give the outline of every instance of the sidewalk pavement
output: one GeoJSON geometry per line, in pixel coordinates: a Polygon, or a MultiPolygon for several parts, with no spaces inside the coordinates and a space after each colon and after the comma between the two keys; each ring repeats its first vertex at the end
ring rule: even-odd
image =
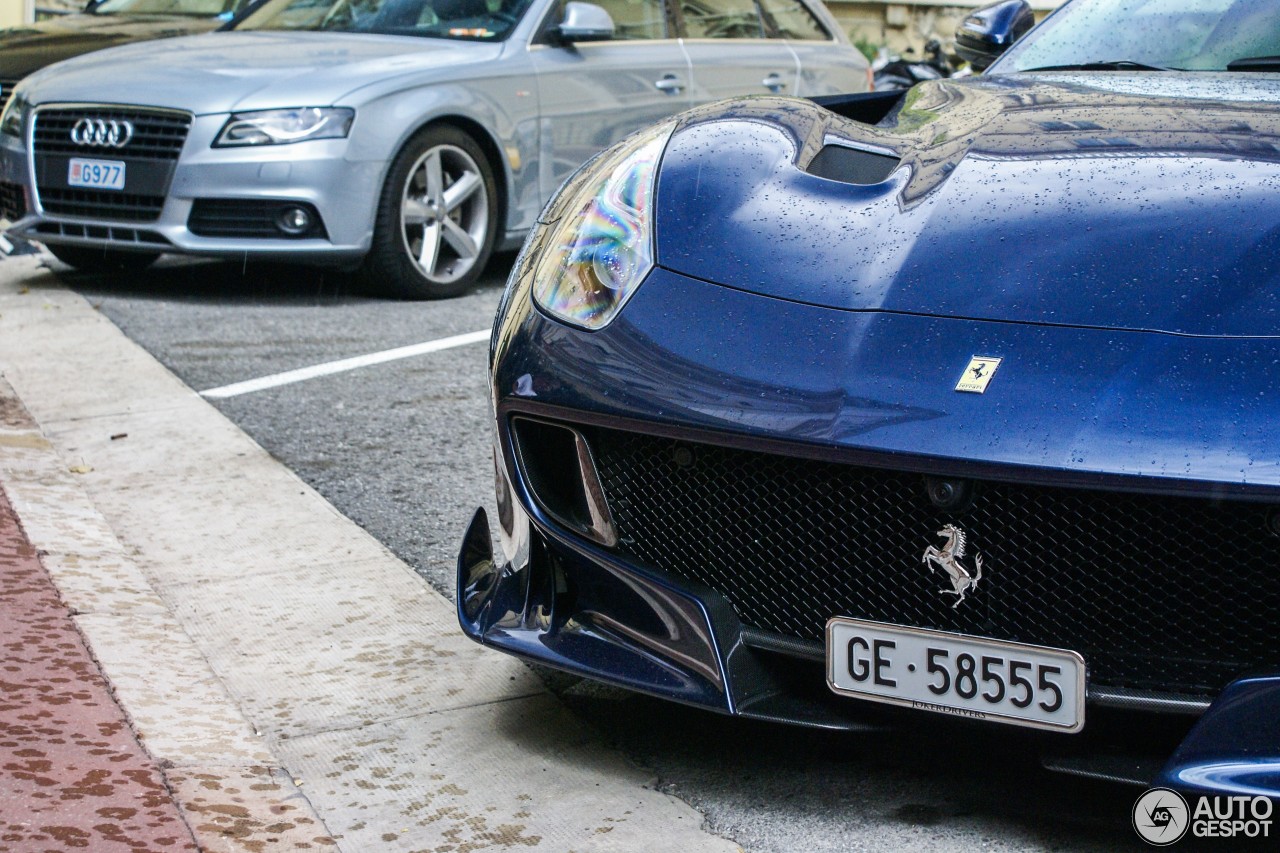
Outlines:
{"type": "Polygon", "coordinates": [[[26,538],[19,539],[7,509],[0,519],[0,640],[4,647],[0,728],[0,850],[107,850],[106,834],[136,851],[198,849],[213,853],[289,851],[642,851],[658,849],[728,853],[738,847],[705,831],[700,813],[654,788],[646,774],[606,747],[518,662],[462,638],[449,602],[58,281],[35,255],[0,261],[0,487],[26,538]],[[96,781],[89,760],[111,763],[113,793],[143,804],[143,817],[74,799],[80,779],[96,781]],[[93,805],[89,839],[82,845],[69,833],[45,843],[35,826],[56,789],[59,822],[93,805]],[[55,710],[74,732],[71,743],[42,727],[33,746],[15,736],[44,709],[30,699],[61,691],[70,701],[55,710]],[[55,657],[44,654],[34,631],[60,632],[55,657]],[[49,760],[47,786],[28,779],[30,760],[49,760]],[[53,750],[84,745],[84,754],[53,750]]]}
{"type": "Polygon", "coordinates": [[[82,849],[102,853],[138,850],[195,851],[196,845],[170,793],[160,769],[142,747],[91,656],[53,584],[21,530],[9,504],[0,493],[0,620],[3,630],[3,672],[0,676],[0,750],[5,754],[0,789],[0,840],[13,853],[82,849]]]}

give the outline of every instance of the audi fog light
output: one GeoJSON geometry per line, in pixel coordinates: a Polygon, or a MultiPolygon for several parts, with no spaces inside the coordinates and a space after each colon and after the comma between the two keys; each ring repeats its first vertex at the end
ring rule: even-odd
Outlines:
{"type": "Polygon", "coordinates": [[[601,329],[615,317],[653,267],[652,208],[658,164],[675,124],[669,123],[632,137],[593,161],[567,183],[545,213],[547,238],[542,244],[542,254],[534,263],[532,293],[537,305],[560,321],[591,330],[601,329]]]}
{"type": "Polygon", "coordinates": [[[213,144],[213,147],[228,147],[285,144],[318,139],[347,137],[356,112],[349,108],[326,108],[312,107],[251,112],[232,114],[213,144]]]}
{"type": "Polygon", "coordinates": [[[278,217],[277,222],[280,229],[290,235],[302,235],[310,229],[312,224],[312,218],[309,212],[304,208],[296,206],[290,206],[284,208],[278,217]]]}
{"type": "Polygon", "coordinates": [[[15,92],[8,100],[0,116],[0,134],[21,137],[24,115],[29,104],[21,94],[15,92]]]}

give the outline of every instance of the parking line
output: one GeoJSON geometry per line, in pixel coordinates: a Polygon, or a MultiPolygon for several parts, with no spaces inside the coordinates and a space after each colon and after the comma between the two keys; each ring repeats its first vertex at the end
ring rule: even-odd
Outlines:
{"type": "Polygon", "coordinates": [[[311,366],[218,387],[199,392],[202,397],[213,399],[223,399],[361,368],[368,366],[486,341],[491,337],[489,329],[474,332],[311,366]]]}

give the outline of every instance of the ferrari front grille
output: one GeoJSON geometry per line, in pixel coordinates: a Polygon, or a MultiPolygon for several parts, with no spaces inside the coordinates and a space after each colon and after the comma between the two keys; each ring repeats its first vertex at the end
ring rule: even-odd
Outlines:
{"type": "Polygon", "coordinates": [[[1085,656],[1092,685],[1192,697],[1212,696],[1234,678],[1252,669],[1280,664],[1280,576],[1272,557],[1280,540],[1269,526],[1275,508],[1265,504],[1061,488],[987,481],[964,484],[968,497],[941,510],[923,475],[823,462],[617,431],[586,430],[619,539],[616,548],[638,563],[715,589],[732,604],[745,626],[819,643],[829,617],[845,616],[1072,649],[1085,656]],[[975,553],[983,560],[982,579],[957,607],[947,576],[923,559],[928,546],[944,547],[946,524],[966,531],[969,567],[975,553]]]}

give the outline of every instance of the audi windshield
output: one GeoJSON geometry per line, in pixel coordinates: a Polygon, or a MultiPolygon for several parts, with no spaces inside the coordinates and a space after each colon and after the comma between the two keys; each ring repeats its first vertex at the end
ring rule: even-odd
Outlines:
{"type": "Polygon", "coordinates": [[[1035,32],[1035,37],[1016,43],[990,71],[996,73],[1073,68],[1094,64],[1115,66],[1118,70],[1259,71],[1280,70],[1280,4],[1273,0],[1095,0],[1067,4],[1048,18],[1035,32]]]}
{"type": "Polygon", "coordinates": [[[300,31],[367,33],[470,40],[495,41],[505,39],[529,7],[531,0],[271,0],[235,26],[239,30],[300,31]]]}

